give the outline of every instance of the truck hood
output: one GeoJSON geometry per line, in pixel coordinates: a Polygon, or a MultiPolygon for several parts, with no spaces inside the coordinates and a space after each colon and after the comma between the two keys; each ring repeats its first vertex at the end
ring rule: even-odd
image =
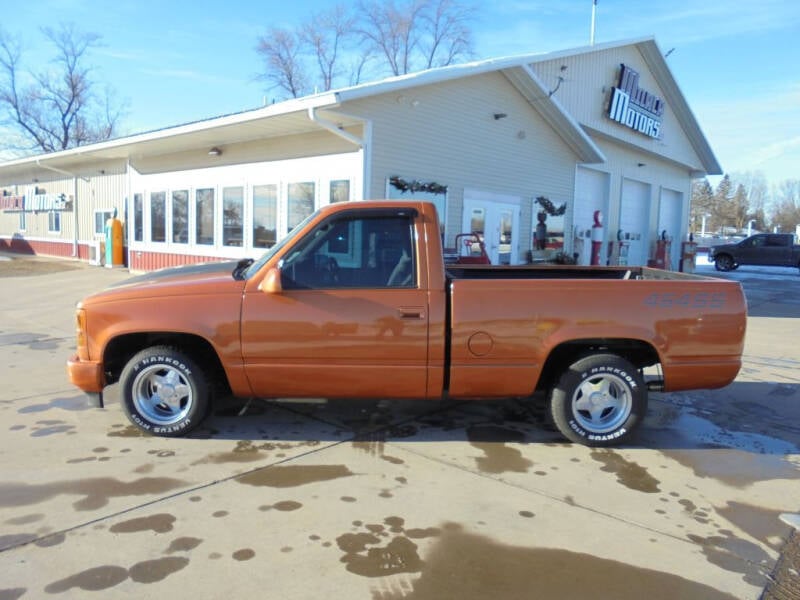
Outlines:
{"type": "Polygon", "coordinates": [[[179,266],[131,277],[85,299],[82,304],[146,298],[157,296],[164,297],[210,295],[234,293],[241,294],[245,284],[244,280],[234,279],[233,272],[239,261],[227,261],[179,266]]]}

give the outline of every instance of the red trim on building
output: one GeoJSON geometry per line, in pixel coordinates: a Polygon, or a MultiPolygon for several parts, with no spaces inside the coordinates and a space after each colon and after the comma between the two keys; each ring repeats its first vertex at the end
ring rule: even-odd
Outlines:
{"type": "MultiPolygon", "coordinates": [[[[78,256],[73,256],[73,242],[64,240],[58,241],[29,240],[19,235],[8,238],[0,238],[0,251],[10,252],[18,254],[70,258],[88,262],[90,258],[90,245],[85,243],[78,243],[78,256]]],[[[218,262],[235,259],[218,257],[164,253],[138,250],[129,253],[126,247],[122,255],[131,261],[127,267],[133,271],[151,271],[163,268],[206,262],[218,262]]],[[[105,262],[104,242],[100,244],[101,262],[105,262]]]]}
{"type": "MultiPolygon", "coordinates": [[[[0,250],[21,254],[49,256],[65,258],[77,258],[73,256],[73,243],[68,241],[52,241],[30,240],[18,235],[16,235],[11,238],[0,238],[0,250]]],[[[89,254],[88,246],[79,246],[79,258],[88,260],[89,254]]]]}

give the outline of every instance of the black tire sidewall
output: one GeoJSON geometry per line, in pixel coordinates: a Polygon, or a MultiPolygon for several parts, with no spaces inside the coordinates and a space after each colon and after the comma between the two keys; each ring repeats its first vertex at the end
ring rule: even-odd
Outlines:
{"type": "Polygon", "coordinates": [[[122,405],[126,415],[133,425],[145,432],[162,437],[179,437],[185,435],[199,424],[205,416],[209,405],[209,394],[204,375],[194,361],[180,351],[167,347],[154,347],[143,350],[131,358],[124,368],[120,377],[120,388],[122,405]],[[186,380],[192,391],[192,405],[182,419],[168,425],[152,422],[138,410],[133,399],[133,384],[137,376],[143,368],[160,365],[179,371],[186,380]]]}
{"type": "Polygon", "coordinates": [[[630,438],[638,428],[646,415],[647,407],[647,390],[640,373],[630,362],[616,355],[610,354],[602,354],[585,357],[575,362],[564,372],[551,393],[550,405],[551,419],[561,434],[571,441],[585,445],[597,447],[617,445],[630,438]],[[603,370],[613,373],[627,386],[631,399],[631,411],[625,421],[614,430],[601,433],[587,431],[577,420],[572,407],[572,398],[575,391],[586,379],[596,375],[603,370]]]}

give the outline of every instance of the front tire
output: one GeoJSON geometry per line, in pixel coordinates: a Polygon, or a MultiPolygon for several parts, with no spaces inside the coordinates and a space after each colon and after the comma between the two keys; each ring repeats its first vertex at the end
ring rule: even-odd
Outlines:
{"type": "Polygon", "coordinates": [[[716,270],[721,271],[729,271],[734,270],[738,266],[730,255],[725,254],[721,254],[715,258],[715,266],[716,270]]]}
{"type": "Polygon", "coordinates": [[[629,438],[641,424],[647,412],[647,391],[641,373],[628,361],[614,354],[596,354],[578,360],[565,370],[551,393],[550,408],[552,420],[562,435],[573,442],[595,447],[612,446],[620,444],[629,438]]]}
{"type": "Polygon", "coordinates": [[[123,409],[131,422],[142,431],[164,437],[181,437],[200,424],[207,412],[209,404],[209,389],[204,374],[192,359],[174,348],[163,346],[156,346],[140,351],[127,363],[122,372],[120,382],[123,409]]]}

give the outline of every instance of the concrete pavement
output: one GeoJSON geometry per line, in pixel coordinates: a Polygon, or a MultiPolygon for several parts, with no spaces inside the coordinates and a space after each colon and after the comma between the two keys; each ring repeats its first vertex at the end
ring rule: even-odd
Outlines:
{"type": "Polygon", "coordinates": [[[73,270],[5,278],[0,264],[4,303],[0,324],[0,600],[51,597],[219,597],[392,599],[491,598],[760,598],[792,531],[779,515],[800,512],[800,357],[795,344],[800,329],[799,278],[742,279],[751,304],[744,369],[735,383],[724,390],[652,395],[646,426],[636,446],[601,451],[565,443],[543,423],[541,413],[528,402],[444,403],[338,401],[325,403],[228,402],[218,407],[206,426],[186,440],[144,437],[126,423],[113,387],[106,393],[107,409],[91,408],[65,378],[64,362],[74,346],[73,304],[84,295],[128,276],[126,272],[62,263],[73,270]]]}

